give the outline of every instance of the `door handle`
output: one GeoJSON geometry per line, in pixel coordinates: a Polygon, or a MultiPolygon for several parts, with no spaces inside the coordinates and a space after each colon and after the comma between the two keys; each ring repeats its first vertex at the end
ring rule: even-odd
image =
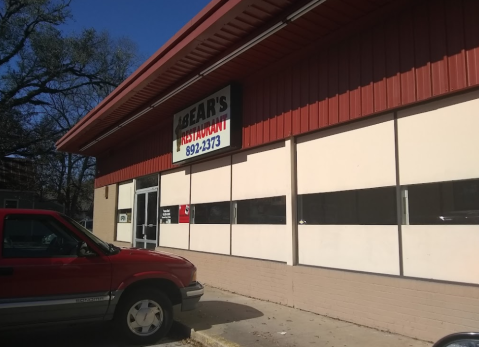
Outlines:
{"type": "Polygon", "coordinates": [[[0,267],[0,276],[12,276],[13,274],[13,267],[0,267]]]}

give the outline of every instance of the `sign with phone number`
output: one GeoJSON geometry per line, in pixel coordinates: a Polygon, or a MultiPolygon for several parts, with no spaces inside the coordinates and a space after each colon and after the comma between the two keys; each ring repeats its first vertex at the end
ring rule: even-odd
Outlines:
{"type": "Polygon", "coordinates": [[[186,154],[188,157],[203,152],[216,149],[215,148],[219,148],[221,145],[221,139],[220,135],[217,135],[203,140],[201,144],[199,143],[193,144],[189,146],[186,147],[186,154]]]}
{"type": "Polygon", "coordinates": [[[227,86],[197,103],[174,115],[173,134],[173,164],[190,159],[231,146],[231,94],[231,86],[227,86]]]}

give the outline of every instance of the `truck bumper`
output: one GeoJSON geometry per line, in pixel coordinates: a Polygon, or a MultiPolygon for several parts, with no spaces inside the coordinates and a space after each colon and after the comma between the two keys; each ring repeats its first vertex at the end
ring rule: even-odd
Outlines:
{"type": "Polygon", "coordinates": [[[182,297],[181,311],[189,311],[195,309],[196,305],[199,301],[201,297],[204,293],[204,288],[198,281],[194,284],[180,289],[182,297]]]}

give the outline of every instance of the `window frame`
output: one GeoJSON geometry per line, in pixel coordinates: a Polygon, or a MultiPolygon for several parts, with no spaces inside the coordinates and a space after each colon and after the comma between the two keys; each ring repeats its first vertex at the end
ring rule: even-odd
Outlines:
{"type": "MultiPolygon", "coordinates": [[[[460,205],[462,203],[458,199],[458,186],[468,182],[475,184],[479,187],[479,178],[474,178],[470,179],[454,180],[447,181],[431,182],[403,185],[400,188],[403,199],[403,216],[402,225],[427,225],[440,226],[475,225],[479,225],[479,192],[475,197],[477,205],[477,209],[455,209],[456,205],[460,205]],[[438,203],[436,207],[439,211],[435,217],[431,214],[425,216],[421,216],[415,209],[414,202],[411,205],[411,187],[413,191],[412,198],[415,199],[415,195],[414,188],[420,188],[427,189],[427,186],[434,189],[439,197],[439,200],[435,199],[438,203]],[[448,219],[447,214],[451,218],[451,214],[465,212],[469,212],[470,211],[478,211],[473,217],[473,221],[477,219],[476,223],[455,222],[448,219]],[[449,189],[451,194],[450,205],[454,206],[454,209],[450,211],[445,211],[444,208],[447,204],[443,193],[448,189],[446,185],[450,185],[449,189]],[[420,221],[421,217],[425,221],[420,221]]],[[[460,218],[460,214],[456,216],[460,218]]],[[[431,211],[426,211],[427,213],[431,211]]]]}

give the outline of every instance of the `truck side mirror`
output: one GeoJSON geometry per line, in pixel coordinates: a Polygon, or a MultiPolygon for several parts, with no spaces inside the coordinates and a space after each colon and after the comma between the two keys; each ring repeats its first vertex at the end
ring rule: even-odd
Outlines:
{"type": "Polygon", "coordinates": [[[85,241],[80,241],[78,244],[77,249],[77,253],[78,257],[93,257],[97,255],[95,252],[93,252],[85,241]]]}

